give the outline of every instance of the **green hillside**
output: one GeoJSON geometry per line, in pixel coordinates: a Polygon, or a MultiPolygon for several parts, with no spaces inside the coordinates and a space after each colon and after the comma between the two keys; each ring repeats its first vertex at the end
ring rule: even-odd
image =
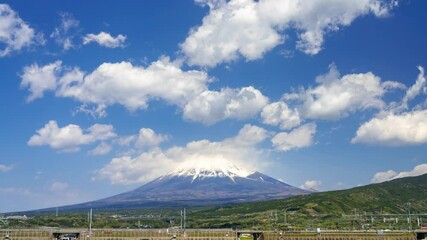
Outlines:
{"type": "MultiPolygon", "coordinates": [[[[304,228],[313,225],[334,228],[359,228],[363,225],[367,227],[391,227],[400,228],[407,227],[406,216],[389,216],[385,214],[407,214],[409,209],[412,214],[427,212],[427,174],[421,176],[402,178],[382,183],[369,185],[345,190],[316,193],[279,200],[256,202],[217,208],[193,213],[194,225],[212,226],[269,227],[295,227],[304,228]],[[399,218],[397,223],[390,223],[392,217],[399,218]],[[384,217],[388,218],[384,224],[384,217]],[[287,219],[285,219],[285,212],[287,208],[286,215],[287,219]]],[[[417,219],[413,217],[414,225],[418,224],[417,219]]],[[[425,216],[425,225],[427,225],[427,216],[425,216]]]]}

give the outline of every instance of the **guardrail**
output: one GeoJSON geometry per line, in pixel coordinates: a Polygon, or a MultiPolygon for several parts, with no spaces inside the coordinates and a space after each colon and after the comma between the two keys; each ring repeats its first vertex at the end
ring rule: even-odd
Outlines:
{"type": "Polygon", "coordinates": [[[93,229],[90,235],[88,229],[64,229],[48,228],[46,229],[0,229],[0,240],[8,239],[13,240],[50,240],[61,239],[61,237],[66,237],[70,240],[72,240],[74,235],[79,237],[75,240],[234,240],[238,239],[253,240],[417,240],[417,236],[425,236],[412,232],[377,232],[373,231],[369,232],[357,231],[336,231],[310,232],[306,231],[296,232],[268,231],[241,230],[223,229],[188,229],[184,231],[180,229],[93,229]]]}

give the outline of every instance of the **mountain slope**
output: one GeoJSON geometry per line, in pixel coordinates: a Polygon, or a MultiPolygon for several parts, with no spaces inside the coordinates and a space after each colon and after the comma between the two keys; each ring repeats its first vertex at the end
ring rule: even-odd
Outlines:
{"type": "Polygon", "coordinates": [[[302,194],[308,194],[312,192],[294,187],[259,172],[251,172],[236,165],[228,162],[220,162],[223,164],[216,164],[200,165],[182,168],[160,177],[134,190],[96,201],[75,205],[63,207],[63,209],[106,208],[124,208],[150,206],[206,205],[213,204],[234,203],[285,198],[302,194]]]}
{"type": "Polygon", "coordinates": [[[251,226],[255,220],[260,216],[265,216],[265,213],[277,210],[281,212],[287,209],[291,212],[294,218],[306,220],[321,217],[341,218],[345,214],[353,214],[355,210],[360,213],[395,213],[407,214],[408,210],[408,203],[410,203],[411,211],[413,213],[427,212],[427,174],[419,176],[397,179],[387,182],[359,187],[345,190],[315,193],[293,197],[285,199],[246,203],[234,205],[202,211],[194,212],[193,219],[210,219],[193,223],[202,226],[235,226],[236,224],[240,226],[251,226]]]}

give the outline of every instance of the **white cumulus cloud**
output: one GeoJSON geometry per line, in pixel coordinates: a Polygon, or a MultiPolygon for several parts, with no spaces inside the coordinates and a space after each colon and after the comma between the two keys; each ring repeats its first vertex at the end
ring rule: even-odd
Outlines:
{"type": "Polygon", "coordinates": [[[360,112],[369,109],[373,109],[382,110],[388,107],[383,98],[385,94],[395,89],[406,89],[406,86],[398,82],[390,81],[383,81],[377,76],[370,72],[364,73],[349,74],[341,76],[335,65],[331,64],[327,73],[319,75],[315,78],[316,85],[312,87],[300,87],[293,91],[283,94],[282,99],[276,102],[272,102],[264,107],[261,113],[262,122],[269,125],[278,126],[282,129],[291,129],[300,125],[308,119],[319,120],[338,120],[356,112],[360,112]]]}
{"type": "Polygon", "coordinates": [[[253,87],[244,87],[239,89],[235,89],[225,88],[220,91],[205,91],[196,97],[190,100],[185,106],[183,110],[184,118],[189,120],[202,122],[209,125],[225,119],[245,119],[253,117],[260,112],[263,107],[268,103],[268,98],[264,96],[261,92],[253,87]]]}
{"type": "Polygon", "coordinates": [[[168,136],[162,134],[158,134],[154,132],[155,131],[149,128],[141,128],[139,132],[139,134],[136,139],[135,146],[138,147],[154,147],[167,140],[168,140],[168,136]]]}
{"type": "Polygon", "coordinates": [[[275,148],[280,151],[288,151],[292,149],[307,147],[312,145],[314,135],[316,132],[316,124],[312,123],[309,123],[296,128],[289,132],[281,132],[275,135],[271,140],[272,143],[275,148]]]}
{"type": "Polygon", "coordinates": [[[264,107],[261,113],[262,121],[266,124],[275,126],[279,125],[281,129],[290,129],[297,126],[301,124],[302,120],[297,109],[293,109],[288,107],[288,106],[285,102],[279,101],[281,102],[274,102],[269,104],[264,107]]]}
{"type": "Polygon", "coordinates": [[[23,72],[21,76],[21,87],[28,88],[31,94],[27,98],[28,101],[33,101],[34,99],[43,97],[45,91],[51,91],[56,89],[58,75],[61,69],[61,61],[56,61],[56,62],[42,66],[35,64],[28,66],[24,67],[23,72]]]}
{"type": "Polygon", "coordinates": [[[42,128],[36,131],[36,134],[32,136],[28,142],[28,146],[40,146],[47,145],[54,149],[67,152],[74,151],[78,151],[82,145],[85,145],[93,143],[97,141],[101,141],[109,139],[116,137],[116,133],[114,132],[114,128],[110,125],[99,124],[95,124],[90,127],[84,131],[78,125],[70,124],[64,127],[59,127],[56,121],[51,120],[42,128]]]}
{"type": "Polygon", "coordinates": [[[356,132],[356,136],[352,139],[352,143],[363,143],[375,145],[398,146],[411,145],[415,145],[427,143],[427,110],[413,110],[413,111],[396,114],[392,112],[388,112],[378,116],[362,124],[356,132]]]}
{"type": "Polygon", "coordinates": [[[37,42],[37,37],[34,30],[26,23],[19,17],[18,13],[13,10],[8,4],[0,4],[0,41],[2,48],[0,51],[0,57],[4,57],[14,51],[18,51],[33,44],[37,42]]]}
{"type": "Polygon", "coordinates": [[[371,181],[371,183],[378,183],[391,180],[392,179],[396,176],[397,176],[398,173],[393,170],[389,170],[385,172],[377,172],[374,176],[371,181]]]}
{"type": "Polygon", "coordinates": [[[148,107],[148,101],[153,100],[162,99],[168,103],[182,106],[192,98],[207,89],[207,84],[210,80],[205,72],[193,70],[194,71],[184,71],[180,69],[179,63],[170,61],[167,57],[159,59],[146,68],[132,65],[130,62],[110,63],[103,63],[95,70],[89,74],[84,75],[81,71],[76,68],[61,67],[61,62],[54,63],[48,70],[53,69],[54,73],[48,76],[55,75],[55,68],[58,73],[56,79],[55,84],[49,84],[49,87],[32,87],[33,85],[37,86],[42,79],[33,75],[45,67],[39,67],[36,65],[24,68],[24,72],[21,85],[25,86],[29,86],[33,96],[38,96],[44,91],[53,89],[58,97],[68,97],[73,98],[83,103],[105,106],[116,104],[120,104],[131,110],[144,109],[148,107]],[[42,89],[34,93],[33,89],[42,89]],[[38,71],[29,71],[34,69],[38,69],[38,71]],[[65,69],[61,73],[59,69],[65,69]],[[36,78],[33,80],[29,77],[36,78]]]}
{"type": "Polygon", "coordinates": [[[404,96],[400,102],[391,102],[388,107],[370,120],[362,124],[356,132],[356,136],[352,139],[352,143],[363,143],[375,145],[395,146],[416,145],[427,143],[427,109],[425,109],[425,103],[416,105],[411,109],[409,109],[409,102],[419,95],[423,93],[426,83],[423,67],[419,66],[418,68],[420,72],[414,84],[407,89],[404,96]]]}
{"type": "Polygon", "coordinates": [[[372,14],[378,17],[386,16],[392,7],[396,6],[396,1],[387,2],[376,0],[314,0],[310,1],[298,0],[262,0],[258,1],[250,0],[212,1],[197,1],[210,7],[209,15],[204,17],[201,25],[192,29],[186,39],[181,45],[181,49],[187,58],[190,65],[195,65],[212,67],[220,63],[233,61],[242,56],[248,60],[259,59],[268,51],[285,42],[285,30],[294,29],[298,35],[297,48],[306,53],[313,55],[321,51],[325,33],[339,30],[341,27],[348,26],[357,18],[364,15],[372,14]]]}
{"type": "Polygon", "coordinates": [[[141,128],[138,133],[139,134],[124,136],[120,136],[119,138],[115,139],[114,143],[121,147],[131,147],[131,151],[134,151],[152,149],[158,147],[160,144],[169,140],[170,136],[165,134],[157,133],[152,129],[150,128],[141,128]]]}
{"type": "Polygon", "coordinates": [[[144,183],[166,173],[175,169],[183,164],[199,164],[204,162],[221,161],[227,161],[234,162],[249,168],[252,168],[254,164],[258,164],[258,159],[262,154],[260,149],[257,149],[256,145],[265,140],[268,136],[266,129],[251,125],[245,125],[235,137],[229,138],[218,142],[214,142],[207,140],[192,141],[182,147],[173,147],[166,149],[154,148],[142,153],[136,157],[126,156],[114,158],[106,165],[97,171],[93,179],[107,179],[114,184],[129,184],[144,183]]]}
{"type": "Polygon", "coordinates": [[[110,162],[100,169],[96,171],[96,175],[92,178],[96,180],[101,179],[107,179],[113,184],[129,185],[139,183],[144,183],[154,179],[154,178],[164,174],[167,169],[172,169],[175,163],[164,154],[161,149],[155,148],[143,153],[136,157],[128,156],[119,157],[113,158],[110,162]]]}
{"type": "Polygon", "coordinates": [[[328,73],[317,77],[316,80],[317,86],[313,88],[303,89],[298,92],[284,95],[285,100],[291,101],[295,101],[298,109],[301,115],[306,118],[317,119],[335,120],[345,117],[354,112],[371,108],[381,109],[386,105],[381,98],[386,93],[388,89],[392,88],[401,87],[401,84],[394,82],[382,82],[379,77],[370,72],[366,73],[352,74],[348,74],[341,77],[335,65],[332,64],[328,73]]]}
{"type": "Polygon", "coordinates": [[[251,86],[236,89],[224,88],[219,91],[212,91],[207,88],[211,80],[206,72],[197,70],[191,70],[185,71],[181,69],[181,63],[177,61],[172,61],[167,57],[163,57],[152,63],[148,67],[134,66],[130,62],[110,63],[103,63],[91,73],[86,74],[79,69],[65,66],[59,61],[43,66],[35,64],[25,67],[21,76],[21,87],[26,88],[30,91],[28,102],[44,96],[44,92],[53,91],[57,97],[66,97],[74,99],[82,103],[75,112],[82,112],[99,117],[107,116],[105,109],[109,106],[116,104],[122,105],[131,111],[147,108],[150,101],[162,100],[168,104],[177,106],[183,113],[183,117],[188,120],[201,122],[205,124],[212,124],[225,119],[236,119],[240,120],[255,117],[268,102],[268,98],[263,95],[259,90],[251,86]]]}
{"type": "Polygon", "coordinates": [[[322,182],[319,180],[308,180],[304,182],[305,183],[301,185],[300,188],[307,190],[318,190],[318,189],[320,186],[322,182]]]}
{"type": "Polygon", "coordinates": [[[100,34],[95,34],[91,33],[86,35],[83,39],[83,44],[86,45],[92,42],[95,42],[102,46],[109,48],[116,48],[120,47],[123,48],[126,40],[126,36],[120,34],[115,37],[111,36],[109,33],[103,32],[98,33],[100,34]]]}
{"type": "Polygon", "coordinates": [[[371,181],[373,183],[378,183],[387,181],[400,178],[406,177],[417,176],[425,174],[427,174],[427,164],[422,164],[415,166],[412,170],[408,171],[397,172],[393,170],[389,170],[385,172],[379,172],[375,174],[371,181]]]}

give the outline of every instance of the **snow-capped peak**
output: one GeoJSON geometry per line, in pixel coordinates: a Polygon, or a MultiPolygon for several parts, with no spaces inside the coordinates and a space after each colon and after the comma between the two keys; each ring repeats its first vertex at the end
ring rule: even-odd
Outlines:
{"type": "Polygon", "coordinates": [[[229,177],[232,181],[236,177],[241,177],[245,178],[253,173],[253,172],[241,167],[236,164],[226,160],[215,160],[211,161],[197,161],[190,163],[186,163],[176,170],[169,175],[177,176],[192,177],[193,181],[198,178],[221,177],[229,177]]]}

